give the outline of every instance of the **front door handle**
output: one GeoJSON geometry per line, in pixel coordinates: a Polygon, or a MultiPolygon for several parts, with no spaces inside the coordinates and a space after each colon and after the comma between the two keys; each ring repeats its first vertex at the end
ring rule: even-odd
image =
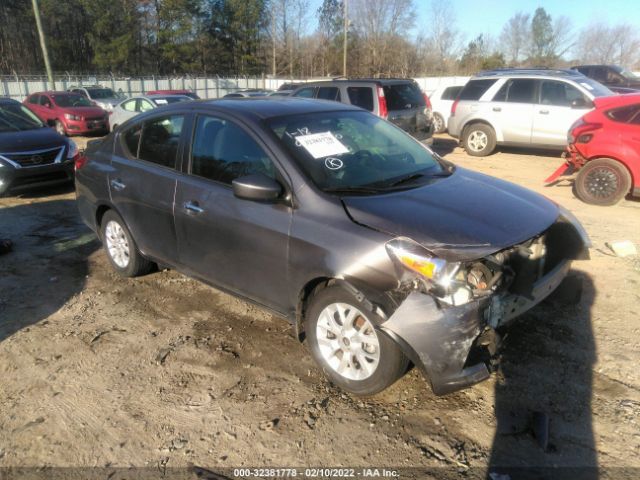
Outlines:
{"type": "Polygon", "coordinates": [[[197,202],[191,201],[186,203],[183,206],[187,213],[191,215],[197,215],[203,213],[205,210],[199,206],[197,202]]]}
{"type": "Polygon", "coordinates": [[[118,179],[114,179],[110,181],[110,184],[113,189],[117,191],[121,191],[127,186],[118,179]]]}
{"type": "Polygon", "coordinates": [[[493,111],[496,112],[501,112],[502,108],[501,110],[501,107],[493,107],[493,111]]]}
{"type": "Polygon", "coordinates": [[[545,115],[549,114],[549,110],[540,110],[539,113],[545,115]]]}

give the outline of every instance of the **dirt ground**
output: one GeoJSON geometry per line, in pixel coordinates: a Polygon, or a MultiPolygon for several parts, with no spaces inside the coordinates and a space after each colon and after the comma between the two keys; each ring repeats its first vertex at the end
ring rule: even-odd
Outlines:
{"type": "MultiPolygon", "coordinates": [[[[339,466],[356,467],[425,467],[426,471],[402,470],[401,478],[438,478],[450,475],[482,478],[486,471],[501,472],[500,467],[601,467],[579,471],[586,478],[637,478],[640,474],[640,259],[613,257],[604,243],[629,239],[640,247],[640,202],[627,200],[614,207],[591,207],[574,198],[570,184],[546,188],[541,181],[560,164],[559,153],[507,150],[483,159],[469,157],[446,136],[440,136],[435,148],[454,163],[527,186],[566,206],[580,219],[593,240],[592,260],[573,264],[586,289],[579,306],[540,305],[513,324],[505,338],[500,370],[486,382],[449,396],[436,397],[415,369],[382,394],[366,399],[350,397],[328,384],[303,345],[299,344],[286,321],[172,271],[161,271],[135,280],[116,277],[94,235],[81,223],[75,207],[72,187],[42,190],[0,200],[0,236],[15,240],[14,251],[0,258],[0,467],[180,467],[196,465],[214,471],[235,467],[339,466]],[[533,436],[532,425],[550,420],[549,445],[543,451],[544,435],[533,436]]],[[[563,473],[557,478],[578,478],[563,473]]]]}

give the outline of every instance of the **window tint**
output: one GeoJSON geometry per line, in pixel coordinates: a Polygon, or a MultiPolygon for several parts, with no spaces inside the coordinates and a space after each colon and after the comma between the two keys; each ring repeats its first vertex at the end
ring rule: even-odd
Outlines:
{"type": "Polygon", "coordinates": [[[598,81],[606,81],[607,77],[607,69],[604,67],[591,67],[591,72],[590,76],[594,79],[598,81]]]}
{"type": "Polygon", "coordinates": [[[311,87],[309,88],[304,88],[295,93],[293,96],[298,97],[309,98],[313,98],[314,96],[315,87],[311,87]]]}
{"type": "Polygon", "coordinates": [[[459,98],[461,100],[479,100],[484,94],[497,80],[495,79],[486,79],[484,80],[472,80],[467,83],[464,87],[460,93],[459,98]]]}
{"type": "Polygon", "coordinates": [[[28,103],[33,104],[38,104],[39,100],[39,96],[38,95],[34,95],[29,98],[28,103]]]}
{"type": "Polygon", "coordinates": [[[319,87],[317,98],[320,99],[337,101],[341,101],[340,92],[337,87],[319,87]]]}
{"type": "Polygon", "coordinates": [[[442,95],[441,98],[443,100],[455,100],[458,95],[462,89],[463,87],[459,86],[455,86],[453,87],[449,87],[444,90],[442,95]]]}
{"type": "Polygon", "coordinates": [[[131,157],[137,158],[138,152],[139,141],[141,136],[142,126],[140,125],[136,125],[126,131],[123,135],[124,142],[126,147],[126,149],[131,157]]]}
{"type": "Polygon", "coordinates": [[[234,179],[251,174],[261,173],[272,178],[276,178],[276,170],[268,156],[250,135],[237,125],[227,120],[206,116],[200,116],[197,120],[191,155],[191,174],[227,184],[231,184],[234,179]]]}
{"type": "Polygon", "coordinates": [[[565,106],[570,107],[572,102],[579,99],[586,100],[583,94],[573,86],[563,82],[545,80],[542,82],[540,94],[540,103],[544,105],[565,106]]]}
{"type": "Polygon", "coordinates": [[[619,108],[607,112],[607,116],[611,119],[617,122],[624,123],[631,123],[636,124],[640,123],[640,105],[632,105],[619,108]]]}
{"type": "Polygon", "coordinates": [[[532,79],[511,79],[505,83],[494,97],[492,101],[503,101],[515,103],[534,103],[534,97],[536,80],[532,79]]]}
{"type": "Polygon", "coordinates": [[[411,109],[425,106],[425,100],[421,91],[417,85],[410,83],[405,84],[383,86],[388,109],[392,111],[399,110],[411,109]]]}
{"type": "Polygon", "coordinates": [[[348,87],[347,91],[349,98],[351,104],[358,106],[366,110],[370,111],[374,111],[373,93],[373,89],[370,87],[348,87]]]}
{"type": "Polygon", "coordinates": [[[140,144],[138,158],[170,168],[174,168],[184,119],[182,115],[173,115],[170,116],[152,119],[144,123],[140,144]]]}
{"type": "Polygon", "coordinates": [[[136,111],[136,101],[135,99],[124,102],[121,106],[121,108],[127,111],[132,111],[130,112],[136,111]]]}
{"type": "Polygon", "coordinates": [[[40,105],[46,106],[50,106],[51,104],[51,103],[48,97],[43,95],[41,96],[40,97],[40,105]]]}

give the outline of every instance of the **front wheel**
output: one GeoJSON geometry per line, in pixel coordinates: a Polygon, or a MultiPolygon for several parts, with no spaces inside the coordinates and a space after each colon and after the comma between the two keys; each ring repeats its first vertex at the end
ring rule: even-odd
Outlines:
{"type": "Polygon", "coordinates": [[[614,159],[606,158],[600,158],[587,162],[577,174],[574,186],[574,192],[576,196],[586,203],[604,206],[609,206],[618,203],[629,191],[631,187],[631,175],[624,165],[614,159]]]}
{"type": "Polygon", "coordinates": [[[385,389],[403,375],[407,368],[408,360],[396,343],[377,329],[384,320],[370,310],[367,303],[360,301],[350,292],[338,285],[334,285],[316,292],[311,299],[305,317],[305,330],[312,355],[330,379],[343,389],[356,395],[372,395],[385,389]]]}
{"type": "Polygon", "coordinates": [[[489,155],[495,150],[496,144],[496,136],[492,127],[486,124],[480,123],[476,123],[465,128],[463,138],[463,145],[466,151],[469,155],[482,157],[489,155]]]}

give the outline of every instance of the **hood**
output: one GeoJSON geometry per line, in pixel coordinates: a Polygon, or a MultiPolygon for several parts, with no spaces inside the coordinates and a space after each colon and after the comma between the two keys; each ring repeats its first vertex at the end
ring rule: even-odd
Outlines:
{"type": "Polygon", "coordinates": [[[67,140],[49,127],[45,127],[37,129],[15,132],[6,132],[0,133],[0,153],[10,153],[51,148],[67,145],[67,140]]]}
{"type": "Polygon", "coordinates": [[[557,205],[539,194],[505,181],[460,168],[450,176],[437,179],[432,183],[410,190],[374,196],[344,197],[342,200],[348,213],[355,222],[394,236],[406,236],[418,242],[434,254],[444,259],[460,261],[476,259],[522,242],[544,231],[558,218],[559,212],[557,205]]]}
{"type": "Polygon", "coordinates": [[[65,113],[81,116],[85,118],[103,117],[106,113],[102,108],[94,106],[87,106],[83,107],[61,107],[61,110],[65,113]]]}

